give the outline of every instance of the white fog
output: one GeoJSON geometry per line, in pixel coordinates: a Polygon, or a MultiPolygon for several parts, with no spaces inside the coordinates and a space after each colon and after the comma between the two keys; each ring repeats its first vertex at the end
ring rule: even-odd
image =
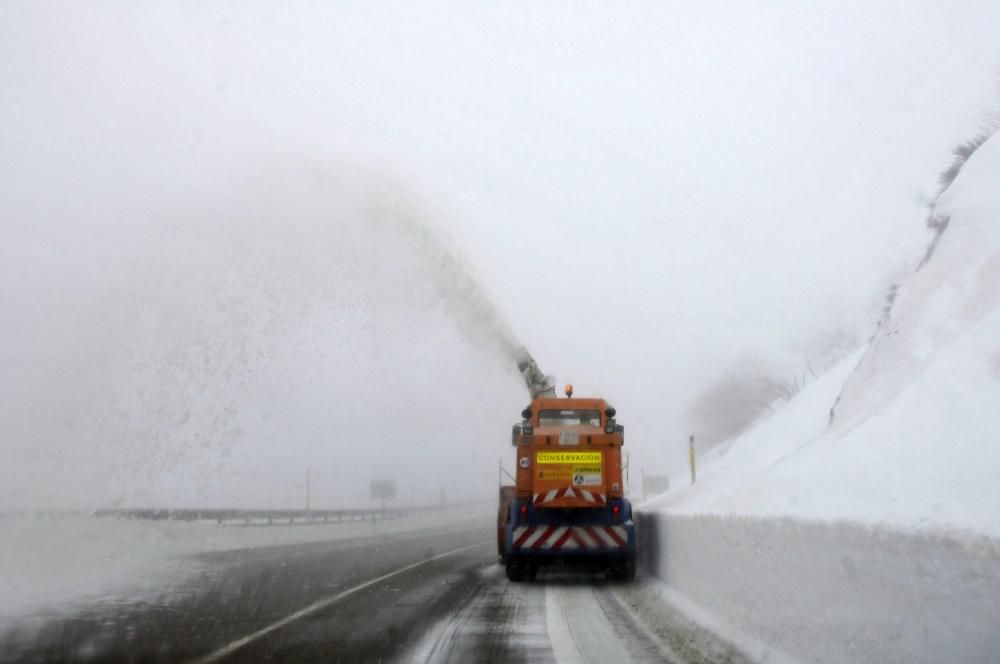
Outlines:
{"type": "MultiPolygon", "coordinates": [[[[932,329],[919,306],[940,283],[953,284],[955,303],[974,276],[920,280],[917,266],[935,235],[925,224],[956,146],[996,127],[1000,102],[1000,3],[614,3],[152,2],[0,3],[0,513],[8,515],[124,508],[304,509],[320,509],[375,508],[371,480],[395,481],[394,506],[463,505],[486,514],[479,526],[493,528],[499,464],[515,473],[510,431],[531,399],[515,364],[524,348],[558,387],[571,382],[576,396],[606,398],[627,430],[628,495],[639,505],[644,474],[688,482],[690,434],[709,463],[702,492],[668,492],[645,507],[665,533],[679,514],[732,514],[954,528],[997,537],[996,505],[966,517],[968,502],[942,503],[933,491],[906,510],[920,480],[951,487],[947,468],[904,470],[884,496],[857,478],[855,505],[830,500],[819,469],[866,463],[872,477],[889,452],[793,452],[834,424],[834,404],[847,384],[844,435],[882,419],[923,410],[886,387],[905,366],[931,366],[941,340],[960,333],[968,307],[932,329]],[[897,291],[902,294],[897,323],[911,352],[893,356],[881,340],[897,291]],[[767,387],[752,403],[729,403],[726,388],[752,373],[767,387]]],[[[683,614],[737,622],[749,638],[718,629],[754,661],[771,661],[746,644],[772,641],[652,567],[646,569],[683,614]]],[[[989,158],[942,207],[955,219],[982,219],[991,176],[989,158]]],[[[237,540],[191,548],[161,532],[136,550],[215,551],[237,540]]],[[[974,239],[944,247],[946,266],[973,265],[974,239]]],[[[0,565],[33,556],[28,544],[0,554],[0,565]]],[[[950,403],[947,385],[965,380],[940,369],[941,403],[950,403]]],[[[984,448],[995,430],[960,429],[984,448]]],[[[397,531],[413,534],[435,520],[425,514],[397,531]]],[[[292,545],[299,535],[278,535],[266,543],[292,545]]],[[[986,485],[970,476],[965,497],[986,485]]]]}

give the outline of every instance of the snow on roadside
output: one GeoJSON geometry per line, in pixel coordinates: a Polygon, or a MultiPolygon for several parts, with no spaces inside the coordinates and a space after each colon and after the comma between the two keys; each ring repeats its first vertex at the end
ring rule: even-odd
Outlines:
{"type": "MultiPolygon", "coordinates": [[[[861,358],[861,350],[850,355],[804,389],[780,409],[731,443],[715,448],[698,461],[698,483],[681,487],[651,499],[640,506],[642,510],[663,510],[686,513],[706,510],[721,501],[725,501],[743,485],[733,478],[750,478],[766,473],[776,463],[817,439],[826,431],[830,408],[846,379],[861,358]]],[[[672,484],[680,484],[686,477],[672,478],[672,484]]]]}
{"type": "Polygon", "coordinates": [[[861,357],[848,358],[773,414],[702,463],[697,485],[650,500],[642,507],[676,513],[705,513],[756,516],[786,516],[825,521],[847,520],[886,526],[894,529],[1000,536],[1000,354],[1000,136],[988,140],[969,160],[936,207],[937,215],[951,219],[930,261],[902,286],[889,319],[882,324],[861,357]],[[834,423],[828,428],[830,409],[836,404],[834,423]]]}
{"type": "Polygon", "coordinates": [[[658,596],[667,605],[746,653],[752,661],[828,664],[938,664],[942,662],[992,662],[1000,648],[1000,632],[995,628],[1000,614],[1000,541],[983,537],[957,540],[935,534],[908,534],[860,524],[726,515],[660,512],[641,514],[639,526],[648,533],[644,553],[648,568],[670,590],[658,596]]]}
{"type": "Polygon", "coordinates": [[[489,506],[473,505],[428,512],[393,520],[263,526],[138,520],[76,516],[0,516],[0,620],[46,611],[66,609],[80,602],[158,594],[198,569],[191,557],[196,554],[314,542],[331,541],[441,529],[442,525],[488,519],[489,506]]]}

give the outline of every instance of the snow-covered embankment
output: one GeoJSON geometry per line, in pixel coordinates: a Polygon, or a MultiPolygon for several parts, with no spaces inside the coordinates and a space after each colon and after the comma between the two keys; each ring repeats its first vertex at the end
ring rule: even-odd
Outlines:
{"type": "Polygon", "coordinates": [[[948,224],[929,259],[900,289],[893,308],[866,348],[805,389],[785,407],[706,459],[696,486],[672,492],[642,506],[648,568],[664,582],[664,596],[734,640],[758,660],[826,662],[979,662],[995,660],[1000,642],[1000,136],[983,143],[935,205],[935,216],[948,224]]]}

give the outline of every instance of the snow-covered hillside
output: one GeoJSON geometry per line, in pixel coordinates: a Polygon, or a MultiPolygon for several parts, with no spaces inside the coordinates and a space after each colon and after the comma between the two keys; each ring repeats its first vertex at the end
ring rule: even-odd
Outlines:
{"type": "Polygon", "coordinates": [[[639,511],[646,570],[663,580],[662,598],[735,643],[760,662],[936,663],[994,661],[1000,646],[1000,599],[1000,344],[1000,136],[980,146],[935,206],[936,218],[949,220],[930,257],[900,288],[892,310],[866,346],[821,377],[769,417],[700,461],[698,482],[648,501],[639,511]]]}
{"type": "Polygon", "coordinates": [[[937,204],[935,213],[950,220],[930,260],[901,286],[893,309],[862,354],[847,359],[773,415],[704,461],[697,485],[651,501],[648,506],[673,512],[792,516],[824,520],[851,520],[938,531],[966,531],[1000,538],[1000,288],[1000,137],[993,137],[975,152],[937,204]]]}

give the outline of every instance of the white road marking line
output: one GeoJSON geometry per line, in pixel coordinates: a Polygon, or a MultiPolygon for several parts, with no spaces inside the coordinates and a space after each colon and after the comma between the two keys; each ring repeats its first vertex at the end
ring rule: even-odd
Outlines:
{"type": "Polygon", "coordinates": [[[393,577],[434,561],[477,547],[490,543],[490,539],[478,543],[457,548],[421,561],[403,567],[365,582],[332,596],[317,601],[255,632],[234,641],[203,657],[193,660],[192,664],[208,664],[216,661],[234,652],[240,648],[276,630],[297,620],[329,606],[353,594],[393,577]]]}
{"type": "Polygon", "coordinates": [[[660,637],[656,635],[613,589],[581,585],[546,585],[545,590],[546,628],[551,648],[557,664],[604,664],[617,661],[674,664],[684,661],[660,637]],[[637,639],[640,634],[645,640],[637,639]]]}
{"type": "Polygon", "coordinates": [[[557,664],[604,664],[617,661],[634,662],[658,662],[659,658],[644,657],[631,641],[633,635],[619,617],[607,614],[600,599],[608,590],[586,585],[549,585],[545,587],[546,626],[551,648],[557,664]]]}

